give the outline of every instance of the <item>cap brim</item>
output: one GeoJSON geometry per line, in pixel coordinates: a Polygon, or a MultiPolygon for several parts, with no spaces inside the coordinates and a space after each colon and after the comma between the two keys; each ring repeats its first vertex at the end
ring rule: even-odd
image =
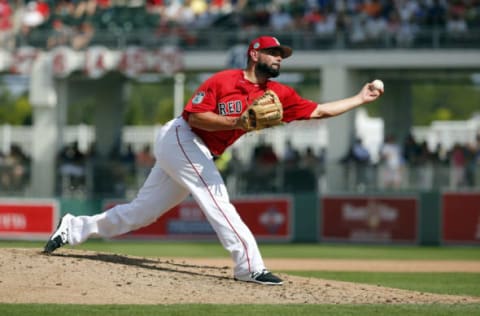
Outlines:
{"type": "Polygon", "coordinates": [[[282,52],[282,58],[287,58],[291,56],[293,52],[292,48],[289,48],[291,47],[281,45],[280,47],[279,45],[279,47],[282,52]]]}
{"type": "Polygon", "coordinates": [[[275,48],[281,51],[281,57],[283,58],[287,58],[291,56],[293,52],[292,48],[291,48],[288,46],[281,45],[279,46],[274,46],[262,48],[262,50],[275,48]]]}

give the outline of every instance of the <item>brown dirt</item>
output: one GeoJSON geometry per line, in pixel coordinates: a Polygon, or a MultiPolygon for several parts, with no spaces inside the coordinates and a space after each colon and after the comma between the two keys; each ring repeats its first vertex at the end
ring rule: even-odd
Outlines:
{"type": "MultiPolygon", "coordinates": [[[[441,295],[395,289],[372,285],[299,277],[282,273],[278,274],[285,280],[284,286],[266,286],[234,281],[231,276],[231,264],[228,260],[212,259],[179,259],[145,258],[70,249],[65,248],[50,256],[44,255],[37,249],[19,249],[5,248],[0,250],[0,303],[143,304],[209,303],[214,304],[239,304],[250,303],[281,304],[296,303],[319,304],[384,304],[432,304],[436,303],[449,304],[480,303],[480,297],[441,295]]],[[[479,272],[478,264],[457,261],[421,262],[405,261],[366,261],[269,259],[266,264],[273,270],[301,270],[396,271],[458,271],[479,272]]]]}

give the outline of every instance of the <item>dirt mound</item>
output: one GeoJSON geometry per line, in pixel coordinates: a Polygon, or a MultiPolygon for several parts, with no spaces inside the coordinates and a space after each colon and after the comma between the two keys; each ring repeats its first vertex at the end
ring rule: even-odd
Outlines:
{"type": "Polygon", "coordinates": [[[0,303],[64,303],[87,304],[169,304],[188,303],[239,304],[261,302],[267,304],[289,304],[293,303],[322,304],[345,304],[385,303],[392,304],[406,303],[413,304],[426,304],[439,303],[446,304],[469,303],[480,303],[480,298],[431,294],[387,288],[378,286],[291,276],[286,274],[279,274],[285,281],[284,286],[266,286],[234,281],[231,276],[232,270],[230,266],[192,264],[185,260],[175,260],[156,258],[145,258],[69,249],[65,248],[50,256],[42,254],[39,249],[0,249],[0,303]]]}

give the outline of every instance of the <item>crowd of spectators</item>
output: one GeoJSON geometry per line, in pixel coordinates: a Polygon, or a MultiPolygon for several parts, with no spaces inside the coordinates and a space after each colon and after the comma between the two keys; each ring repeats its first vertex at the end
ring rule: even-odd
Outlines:
{"type": "Polygon", "coordinates": [[[0,47],[14,48],[23,45],[35,44],[50,49],[59,45],[69,45],[76,49],[83,49],[95,40],[101,41],[109,36],[117,36],[124,37],[131,33],[138,39],[142,31],[146,31],[149,38],[176,37],[186,46],[202,45],[202,38],[197,34],[202,30],[228,30],[247,36],[261,32],[281,34],[298,31],[315,35],[319,38],[333,38],[343,33],[350,43],[364,43],[384,39],[386,34],[396,46],[409,46],[422,31],[434,29],[441,31],[453,38],[461,38],[467,34],[479,32],[480,24],[480,1],[476,0],[309,0],[262,0],[258,1],[240,0],[0,0],[0,47]]]}
{"type": "MultiPolygon", "coordinates": [[[[438,188],[462,189],[480,187],[480,133],[473,143],[456,144],[447,150],[438,145],[434,150],[430,149],[426,141],[417,141],[413,135],[409,134],[402,141],[391,135],[386,135],[383,143],[380,147],[377,162],[371,158],[375,155],[367,149],[360,138],[356,138],[343,158],[337,162],[327,161],[326,148],[315,148],[308,146],[300,150],[287,138],[282,153],[261,137],[256,146],[252,149],[250,159],[246,160],[240,159],[236,148],[226,151],[221,157],[216,157],[215,162],[227,185],[234,193],[250,193],[309,192],[321,190],[320,186],[325,182],[325,172],[327,168],[335,168],[342,173],[338,175],[343,183],[340,188],[347,191],[382,190],[429,190],[438,188]]],[[[135,152],[130,144],[124,146],[97,168],[96,182],[108,181],[109,190],[97,187],[98,194],[102,191],[122,197],[128,189],[135,189],[142,184],[155,162],[150,145],[146,144],[135,152]]],[[[66,193],[86,189],[87,170],[94,171],[95,157],[94,151],[84,154],[79,151],[76,142],[66,146],[59,154],[59,166],[60,184],[66,193]]]]}
{"type": "Polygon", "coordinates": [[[349,187],[357,191],[366,188],[391,189],[395,190],[402,189],[411,189],[430,190],[436,188],[460,189],[478,187],[480,182],[480,133],[474,143],[455,143],[450,150],[445,150],[440,144],[432,151],[426,141],[417,141],[413,135],[409,134],[403,141],[399,141],[392,135],[387,135],[383,144],[380,149],[378,162],[373,162],[368,152],[359,139],[355,141],[348,153],[341,161],[348,166],[345,170],[351,175],[352,182],[349,187]]]}
{"type": "MultiPolygon", "coordinates": [[[[287,139],[282,153],[276,150],[273,145],[261,138],[253,150],[248,161],[241,160],[235,147],[216,159],[216,164],[230,189],[236,194],[249,193],[313,192],[321,190],[320,186],[325,182],[325,169],[334,167],[342,173],[338,175],[343,184],[341,189],[348,191],[381,190],[428,190],[446,188],[454,189],[478,188],[480,184],[480,133],[474,143],[456,144],[446,151],[439,145],[432,151],[425,141],[417,141],[411,133],[402,142],[390,135],[386,136],[383,144],[379,149],[379,161],[372,161],[372,155],[359,138],[354,140],[351,147],[343,158],[338,162],[326,162],[326,148],[316,149],[308,146],[300,151],[287,139]]],[[[137,150],[128,144],[106,157],[99,160],[93,149],[87,152],[80,152],[77,141],[67,145],[59,151],[57,162],[58,169],[57,194],[61,196],[78,196],[125,197],[129,191],[134,192],[145,180],[155,161],[150,145],[146,144],[137,150]]],[[[30,158],[16,145],[12,145],[8,153],[0,153],[0,192],[7,194],[23,193],[29,184],[31,164],[30,158]]]]}
{"type": "Polygon", "coordinates": [[[57,184],[57,194],[62,195],[72,196],[79,195],[84,196],[117,197],[125,197],[129,189],[136,189],[142,185],[155,162],[150,144],[146,144],[136,152],[131,144],[127,144],[120,150],[115,149],[106,157],[99,158],[95,150],[95,144],[91,144],[91,149],[87,152],[80,151],[77,141],[63,147],[60,151],[57,158],[58,173],[57,184]]]}
{"type": "Polygon", "coordinates": [[[237,192],[249,193],[270,192],[309,192],[321,190],[325,182],[325,170],[329,168],[336,170],[341,190],[352,191],[379,190],[431,190],[437,188],[464,189],[480,186],[480,133],[474,143],[456,144],[447,151],[439,145],[432,151],[426,141],[418,141],[410,134],[401,141],[392,135],[386,135],[383,143],[378,150],[378,160],[373,160],[374,154],[368,150],[361,138],[355,138],[348,152],[337,162],[327,161],[325,148],[314,149],[308,146],[302,150],[297,149],[289,139],[285,142],[283,152],[279,152],[271,144],[261,139],[252,152],[251,159],[246,163],[241,163],[234,152],[222,165],[221,171],[228,185],[229,181],[234,182],[233,186],[237,192]]]}
{"type": "Polygon", "coordinates": [[[270,192],[270,193],[287,192],[311,192],[317,190],[318,181],[320,176],[323,172],[325,155],[325,151],[322,147],[317,153],[310,145],[303,150],[297,150],[290,140],[286,140],[284,152],[282,153],[277,152],[272,144],[260,137],[259,141],[252,151],[249,161],[241,161],[238,156],[236,148],[226,152],[215,161],[231,192],[252,194],[270,192]]]}

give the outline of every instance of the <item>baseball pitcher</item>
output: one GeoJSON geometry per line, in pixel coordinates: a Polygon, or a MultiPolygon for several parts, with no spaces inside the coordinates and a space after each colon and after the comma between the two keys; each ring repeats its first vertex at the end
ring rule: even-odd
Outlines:
{"type": "Polygon", "coordinates": [[[68,213],[62,218],[57,229],[45,245],[44,252],[49,253],[66,244],[77,245],[93,236],[110,237],[120,235],[152,223],[165,212],[178,204],[191,194],[201,208],[223,246],[230,254],[234,263],[233,276],[235,280],[271,285],[280,285],[284,282],[266,269],[254,236],[242,220],[231,202],[223,180],[213,161],[214,155],[220,155],[241,136],[248,132],[288,123],[295,120],[323,119],[335,116],[377,99],[384,91],[374,87],[373,83],[366,83],[356,96],[321,104],[301,97],[293,88],[270,79],[279,76],[282,60],[292,55],[292,49],[279,43],[275,37],[263,36],[253,40],[247,49],[247,68],[221,71],[215,74],[200,85],[185,107],[183,113],[163,126],[157,136],[155,143],[155,154],[156,162],[144,184],[140,189],[136,198],[128,203],[116,206],[104,212],[91,216],[74,216],[68,213]]]}

